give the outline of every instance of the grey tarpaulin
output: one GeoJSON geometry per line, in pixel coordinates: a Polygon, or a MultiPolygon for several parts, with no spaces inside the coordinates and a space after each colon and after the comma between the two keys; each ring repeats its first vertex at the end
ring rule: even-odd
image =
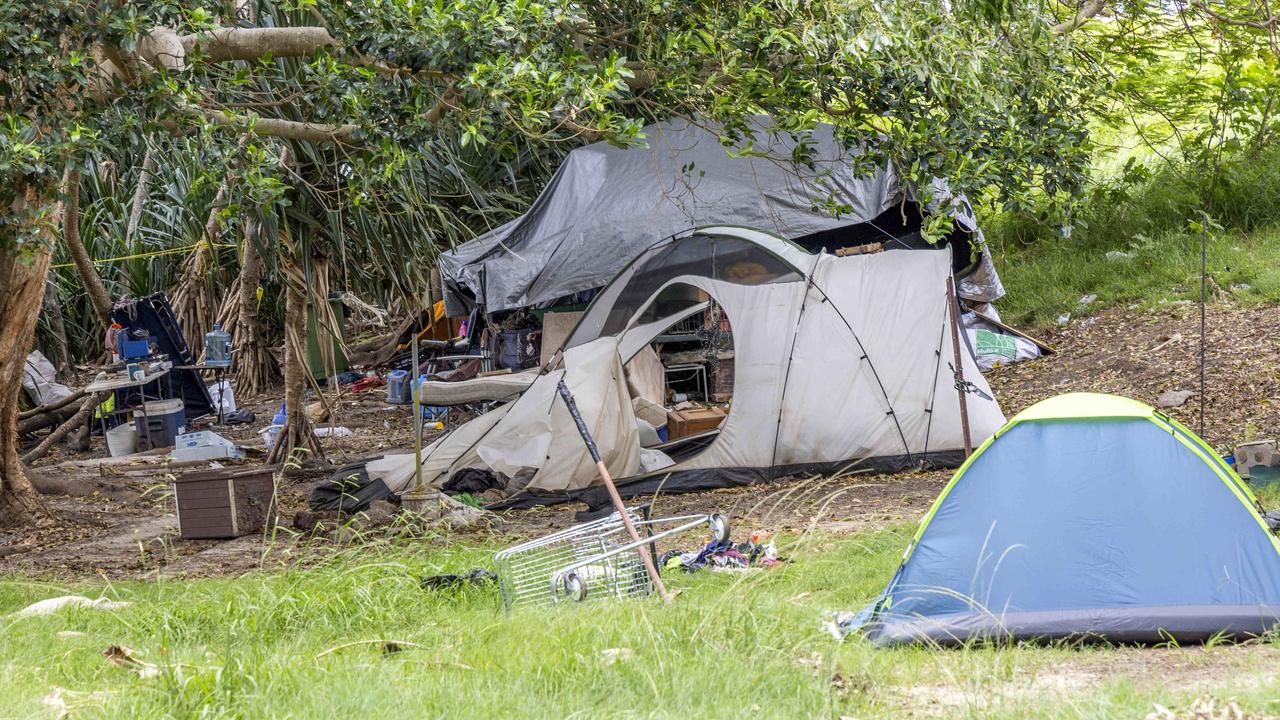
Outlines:
{"type": "MultiPolygon", "coordinates": [[[[646,146],[624,149],[601,142],[573,150],[525,215],[441,255],[439,262],[448,314],[455,316],[467,313],[473,298],[492,312],[539,304],[605,284],[624,266],[659,238],[702,225],[729,224],[758,228],[790,240],[872,220],[903,199],[897,174],[890,165],[855,177],[852,152],[841,147],[829,125],[821,125],[801,137],[815,161],[811,166],[797,165],[792,159],[798,141],[787,133],[770,134],[768,118],[759,117],[752,156],[731,155],[714,131],[680,118],[645,127],[646,146]],[[838,216],[827,210],[833,204],[842,208],[838,216]]],[[[961,280],[960,295],[989,303],[1004,293],[985,253],[972,276],[961,280]]],[[[951,195],[940,181],[931,187],[932,206],[943,205],[967,230],[978,230],[965,198],[951,195]]]]}

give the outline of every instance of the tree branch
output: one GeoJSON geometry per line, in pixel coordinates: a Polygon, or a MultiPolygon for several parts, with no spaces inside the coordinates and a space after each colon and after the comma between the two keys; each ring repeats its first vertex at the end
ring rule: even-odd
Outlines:
{"type": "MultiPolygon", "coordinates": [[[[250,129],[246,120],[221,110],[205,110],[193,109],[192,111],[220,126],[251,130],[254,134],[303,141],[355,144],[354,134],[359,130],[359,126],[352,124],[339,125],[303,122],[272,118],[257,118],[250,129]]],[[[175,120],[164,120],[159,124],[171,130],[176,130],[179,126],[175,120]]]]}
{"type": "Polygon", "coordinates": [[[152,29],[138,40],[138,54],[154,67],[155,65],[170,71],[180,71],[186,69],[186,51],[181,37],[173,29],[162,27],[157,27],[152,29]]]}
{"type": "Polygon", "coordinates": [[[76,266],[87,294],[104,330],[111,324],[110,317],[113,303],[107,290],[80,235],[80,171],[68,166],[63,175],[62,190],[64,198],[63,215],[63,240],[76,266]]]}
{"type": "Polygon", "coordinates": [[[1214,21],[1231,26],[1246,27],[1261,30],[1270,30],[1280,24],[1280,14],[1272,15],[1263,20],[1246,20],[1227,17],[1211,9],[1203,2],[1197,1],[1191,3],[1193,7],[1202,12],[1214,21]]]}
{"type": "Polygon", "coordinates": [[[274,57],[309,57],[321,48],[340,46],[328,30],[322,27],[304,27],[243,28],[222,28],[208,32],[181,36],[181,44],[186,52],[198,50],[204,54],[207,62],[246,61],[256,60],[269,53],[274,57]]]}
{"type": "Polygon", "coordinates": [[[1097,15],[1100,11],[1106,7],[1107,0],[1090,0],[1090,2],[1081,9],[1075,17],[1070,20],[1054,25],[1051,29],[1058,34],[1062,34],[1070,32],[1076,29],[1090,19],[1097,15]]]}
{"type": "Polygon", "coordinates": [[[646,89],[651,87],[657,84],[657,77],[653,72],[647,69],[643,62],[635,61],[630,61],[625,63],[625,67],[633,72],[633,77],[624,79],[628,88],[634,91],[646,89]]]}

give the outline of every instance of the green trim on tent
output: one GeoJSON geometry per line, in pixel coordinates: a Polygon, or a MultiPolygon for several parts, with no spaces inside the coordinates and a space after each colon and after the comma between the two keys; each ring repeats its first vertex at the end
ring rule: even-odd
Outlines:
{"type": "Polygon", "coordinates": [[[1172,417],[1159,413],[1159,417],[1169,423],[1181,433],[1193,441],[1215,460],[1218,464],[1247,496],[1253,504],[1257,505],[1258,501],[1251,488],[1225,460],[1210,446],[1194,432],[1172,417]]]}
{"type": "Polygon", "coordinates": [[[1211,458],[1217,456],[1211,450],[1207,455],[1202,448],[1203,440],[1189,433],[1195,440],[1191,440],[1183,433],[1174,430],[1174,426],[1156,419],[1152,419],[1157,425],[1167,430],[1183,444],[1190,449],[1208,465],[1246,508],[1257,523],[1270,539],[1274,548],[1280,555],[1280,538],[1271,531],[1266,522],[1257,511],[1257,504],[1251,493],[1246,494],[1242,489],[1237,475],[1234,479],[1220,468],[1220,460],[1216,464],[1211,458]]]}
{"type": "Polygon", "coordinates": [[[1009,425],[1024,421],[1056,420],[1119,417],[1142,418],[1152,417],[1156,411],[1151,407],[1139,401],[1119,396],[1096,393],[1068,393],[1041,401],[1024,410],[1009,421],[1009,425]]]}
{"type": "Polygon", "coordinates": [[[1139,401],[1119,396],[1096,393],[1068,393],[1041,401],[1022,411],[985,441],[967,458],[943,489],[921,522],[903,556],[903,564],[907,562],[939,509],[955,486],[974,462],[1003,434],[1022,422],[1040,422],[1117,419],[1146,419],[1169,433],[1210,467],[1243,505],[1269,538],[1276,551],[1280,555],[1280,539],[1270,529],[1260,514],[1257,499],[1247,485],[1204,440],[1176,420],[1139,401]]]}

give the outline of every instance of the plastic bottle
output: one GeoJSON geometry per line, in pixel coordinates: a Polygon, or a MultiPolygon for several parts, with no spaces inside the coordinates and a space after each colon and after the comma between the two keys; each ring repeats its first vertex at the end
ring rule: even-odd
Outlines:
{"type": "Polygon", "coordinates": [[[274,425],[282,426],[286,424],[287,419],[287,415],[285,403],[282,402],[280,409],[273,418],[272,423],[274,425]]]}
{"type": "Polygon", "coordinates": [[[112,323],[107,331],[106,338],[106,346],[112,351],[112,365],[121,362],[121,358],[119,341],[119,337],[123,331],[123,326],[118,323],[112,323]]]}

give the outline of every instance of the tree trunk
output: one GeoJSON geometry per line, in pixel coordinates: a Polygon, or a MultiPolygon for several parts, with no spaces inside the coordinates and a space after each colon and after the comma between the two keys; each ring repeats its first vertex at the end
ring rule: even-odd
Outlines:
{"type": "Polygon", "coordinates": [[[48,320],[48,339],[49,345],[45,354],[51,359],[56,369],[56,376],[58,380],[65,381],[70,373],[72,361],[70,355],[65,326],[62,306],[58,296],[57,287],[51,274],[48,279],[42,303],[43,313],[48,320]]]}
{"type": "Polygon", "coordinates": [[[149,189],[149,184],[156,167],[156,161],[149,146],[144,154],[143,162],[137,185],[132,199],[131,208],[125,235],[126,246],[130,243],[140,223],[142,214],[149,189]]]}
{"type": "Polygon", "coordinates": [[[308,370],[306,364],[306,297],[307,293],[305,277],[297,262],[296,248],[286,239],[282,244],[281,267],[286,286],[285,337],[284,360],[286,423],[275,446],[268,455],[268,463],[283,463],[291,460],[295,449],[305,449],[317,459],[323,459],[324,455],[305,412],[306,400],[305,394],[308,370]]]}
{"type": "Polygon", "coordinates": [[[210,329],[211,322],[209,302],[209,282],[208,278],[210,249],[206,242],[201,240],[183,262],[181,273],[169,296],[174,314],[192,356],[199,361],[203,351],[204,333],[210,329]]]}
{"type": "MultiPolygon", "coordinates": [[[[0,284],[0,349],[0,526],[12,526],[28,524],[36,520],[38,515],[47,512],[25,473],[19,458],[17,419],[24,361],[34,342],[34,335],[48,275],[52,242],[49,229],[46,225],[42,231],[44,242],[24,252],[15,247],[10,238],[0,238],[0,284]]],[[[61,211],[51,197],[39,197],[29,187],[8,210],[12,219],[28,215],[28,203],[36,202],[54,206],[53,218],[61,211]]]]}
{"type": "Polygon", "coordinates": [[[243,397],[254,397],[268,390],[280,377],[279,363],[264,340],[259,313],[258,291],[263,273],[263,261],[253,237],[257,225],[247,220],[241,255],[241,269],[224,300],[217,318],[224,329],[232,334],[235,352],[234,376],[236,393],[243,397]]]}
{"type": "Polygon", "coordinates": [[[112,302],[88,252],[81,239],[79,227],[79,212],[80,176],[79,170],[68,169],[64,174],[63,185],[65,204],[63,215],[63,238],[76,266],[83,283],[104,329],[110,325],[112,302]]]}
{"type": "Polygon", "coordinates": [[[219,187],[212,201],[201,239],[183,264],[183,271],[170,295],[171,304],[176,318],[193,357],[199,358],[203,351],[204,334],[211,326],[217,308],[211,307],[209,296],[209,268],[213,245],[220,232],[220,212],[225,204],[234,178],[229,175],[219,187]]]}

